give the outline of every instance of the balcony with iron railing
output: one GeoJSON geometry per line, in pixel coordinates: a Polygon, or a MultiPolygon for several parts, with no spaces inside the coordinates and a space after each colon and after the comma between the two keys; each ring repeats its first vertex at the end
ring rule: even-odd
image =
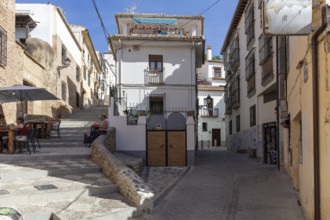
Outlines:
{"type": "Polygon", "coordinates": [[[200,110],[199,111],[199,115],[202,117],[218,117],[219,113],[218,115],[218,108],[209,108],[206,106],[201,106],[200,110]]]}
{"type": "Polygon", "coordinates": [[[272,57],[266,61],[262,66],[261,71],[261,84],[264,86],[266,86],[269,82],[273,80],[274,76],[273,69],[273,61],[272,57]]]}
{"type": "Polygon", "coordinates": [[[230,57],[231,63],[231,68],[233,72],[236,72],[238,68],[240,63],[239,58],[239,48],[235,48],[231,54],[231,59],[230,57]]]}
{"type": "Polygon", "coordinates": [[[225,115],[231,115],[232,113],[232,108],[231,105],[232,107],[231,100],[232,99],[228,99],[225,106],[225,115]]]}
{"type": "Polygon", "coordinates": [[[233,83],[230,88],[231,96],[231,102],[232,106],[230,106],[234,109],[238,109],[240,106],[240,92],[239,81],[239,77],[237,77],[233,83]]]}
{"type": "Polygon", "coordinates": [[[272,50],[272,37],[268,37],[262,36],[259,39],[259,65],[263,65],[272,55],[273,51],[272,50]]]}
{"type": "Polygon", "coordinates": [[[164,72],[165,68],[162,68],[152,69],[149,68],[145,70],[145,84],[152,85],[159,85],[164,84],[164,72]]]}

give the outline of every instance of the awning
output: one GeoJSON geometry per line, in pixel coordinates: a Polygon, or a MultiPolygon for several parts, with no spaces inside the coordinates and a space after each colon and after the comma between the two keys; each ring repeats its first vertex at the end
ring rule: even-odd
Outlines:
{"type": "Polygon", "coordinates": [[[161,18],[148,18],[134,17],[133,20],[134,24],[151,24],[168,25],[177,25],[177,19],[161,18]]]}

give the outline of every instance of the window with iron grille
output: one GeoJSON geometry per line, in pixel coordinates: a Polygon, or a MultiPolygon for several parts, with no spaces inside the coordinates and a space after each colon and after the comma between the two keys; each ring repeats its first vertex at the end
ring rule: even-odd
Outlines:
{"type": "Polygon", "coordinates": [[[152,72],[162,72],[163,70],[163,56],[161,55],[149,55],[149,71],[152,72]]]}
{"type": "Polygon", "coordinates": [[[256,125],[256,107],[254,104],[251,108],[250,106],[250,127],[252,127],[256,125]]]}
{"type": "Polygon", "coordinates": [[[92,85],[91,84],[91,74],[88,74],[88,86],[92,85]]]}
{"type": "Polygon", "coordinates": [[[149,98],[149,109],[152,114],[161,114],[163,113],[164,105],[164,99],[163,95],[150,95],[149,98]]]}
{"type": "Polygon", "coordinates": [[[64,101],[66,101],[67,93],[66,83],[64,82],[62,82],[61,85],[62,99],[64,101]]]}
{"type": "Polygon", "coordinates": [[[253,76],[248,79],[250,80],[247,80],[247,95],[249,98],[253,96],[254,95],[256,91],[255,80],[255,75],[253,75],[253,76]]]}
{"type": "Polygon", "coordinates": [[[62,49],[61,53],[62,63],[64,65],[66,65],[65,59],[67,58],[67,50],[65,46],[63,45],[62,44],[62,49]]]}
{"type": "Polygon", "coordinates": [[[248,7],[248,8],[245,14],[245,30],[247,47],[248,51],[250,47],[253,43],[255,38],[254,23],[254,5],[252,2],[248,7]]]}
{"type": "Polygon", "coordinates": [[[245,60],[245,67],[246,77],[246,81],[248,81],[254,74],[255,76],[255,49],[253,48],[246,57],[245,60]]]}
{"type": "Polygon", "coordinates": [[[272,52],[273,54],[272,47],[272,37],[270,36],[261,35],[259,38],[259,65],[263,65],[266,61],[272,57],[272,52]]]}
{"type": "Polygon", "coordinates": [[[229,135],[233,134],[232,133],[232,120],[230,120],[229,123],[229,135]]]}
{"type": "Polygon", "coordinates": [[[202,124],[202,130],[206,132],[207,130],[208,132],[207,128],[207,124],[208,123],[204,122],[202,124]]]}
{"type": "Polygon", "coordinates": [[[0,25],[0,66],[6,66],[7,64],[7,33],[0,25]]]}
{"type": "Polygon", "coordinates": [[[87,74],[87,70],[85,66],[83,66],[83,74],[84,80],[86,80],[87,74]]]}
{"type": "Polygon", "coordinates": [[[273,80],[274,76],[273,65],[273,60],[271,56],[271,59],[267,59],[265,63],[261,66],[261,83],[264,87],[265,86],[273,80]]]}
{"type": "Polygon", "coordinates": [[[217,77],[221,78],[221,67],[214,67],[213,70],[213,77],[217,77]]]}
{"type": "Polygon", "coordinates": [[[79,83],[80,79],[80,67],[78,66],[76,66],[76,79],[79,83]]]}
{"type": "Polygon", "coordinates": [[[236,118],[236,131],[239,132],[240,132],[240,115],[237,115],[236,118]]]}
{"type": "Polygon", "coordinates": [[[240,105],[240,79],[238,74],[235,79],[231,85],[230,86],[231,100],[232,108],[234,109],[238,109],[240,105]]]}
{"type": "Polygon", "coordinates": [[[230,62],[232,71],[235,72],[238,70],[240,62],[239,55],[239,36],[237,35],[232,41],[230,47],[230,62]]]}

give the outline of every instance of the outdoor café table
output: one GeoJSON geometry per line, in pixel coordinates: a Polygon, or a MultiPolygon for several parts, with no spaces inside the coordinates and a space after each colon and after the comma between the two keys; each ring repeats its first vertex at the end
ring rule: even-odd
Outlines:
{"type": "Polygon", "coordinates": [[[42,121],[29,121],[25,123],[27,123],[32,124],[34,129],[36,129],[40,127],[41,128],[41,132],[40,134],[41,138],[46,138],[47,136],[47,130],[48,122],[42,121]]]}
{"type": "MultiPolygon", "coordinates": [[[[0,133],[4,133],[3,134],[7,133],[8,137],[8,142],[7,146],[8,150],[7,150],[9,154],[13,154],[14,152],[14,130],[10,130],[11,129],[7,130],[0,130],[0,133]]],[[[2,153],[2,147],[1,145],[1,149],[0,153],[2,153]]]]}

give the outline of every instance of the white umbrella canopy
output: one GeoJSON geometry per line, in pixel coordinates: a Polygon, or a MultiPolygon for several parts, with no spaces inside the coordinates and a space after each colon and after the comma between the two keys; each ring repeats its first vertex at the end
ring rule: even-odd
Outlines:
{"type": "Polygon", "coordinates": [[[0,103],[16,102],[20,101],[22,106],[23,106],[23,101],[30,101],[51,100],[59,100],[57,97],[43,88],[34,87],[22,85],[17,85],[13,86],[5,87],[0,87],[0,103]]]}

